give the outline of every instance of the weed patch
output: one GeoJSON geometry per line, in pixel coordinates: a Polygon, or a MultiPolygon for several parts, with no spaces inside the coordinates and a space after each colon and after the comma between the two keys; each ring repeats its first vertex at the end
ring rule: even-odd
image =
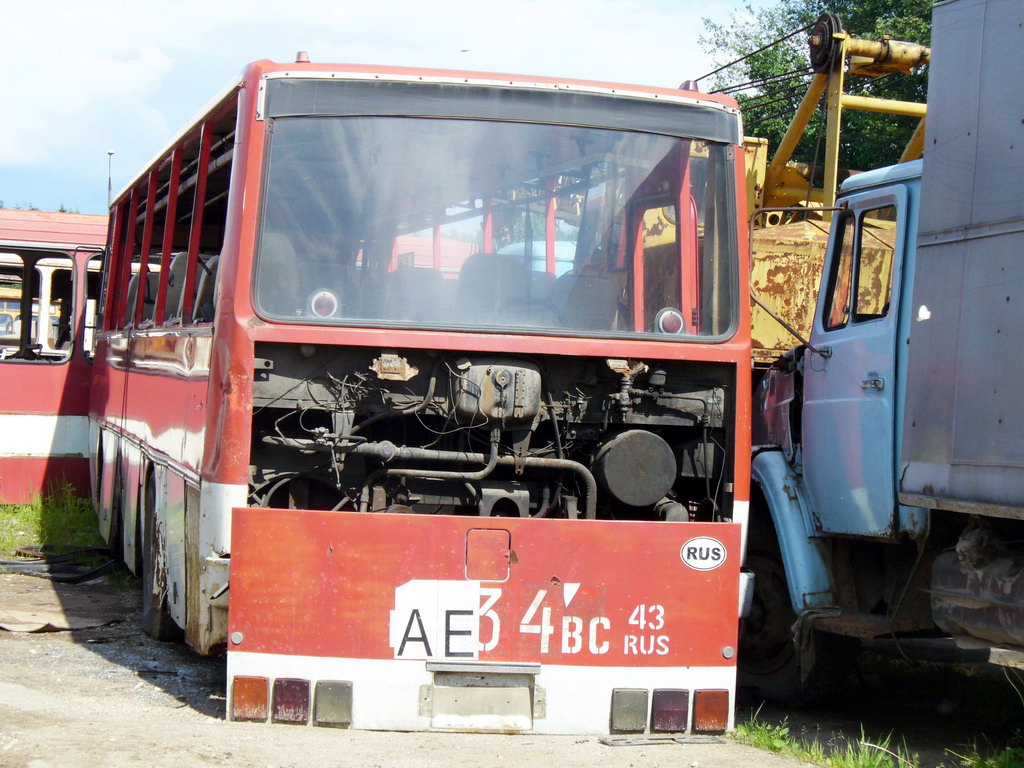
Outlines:
{"type": "Polygon", "coordinates": [[[70,485],[64,486],[29,504],[17,505],[0,505],[0,559],[12,557],[16,548],[28,545],[38,545],[51,552],[59,552],[81,547],[95,547],[104,545],[98,531],[98,522],[90,500],[78,496],[70,485]]]}

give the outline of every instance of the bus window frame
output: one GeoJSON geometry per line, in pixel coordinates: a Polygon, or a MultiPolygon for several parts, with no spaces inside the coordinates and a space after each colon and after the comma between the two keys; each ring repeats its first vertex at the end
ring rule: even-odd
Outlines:
{"type": "MultiPolygon", "coordinates": [[[[52,299],[52,285],[54,272],[61,269],[67,269],[70,274],[69,306],[70,334],[70,347],[62,358],[58,359],[44,355],[34,358],[6,357],[0,358],[0,363],[35,364],[50,366],[66,365],[74,358],[78,342],[78,292],[80,278],[77,257],[82,247],[78,247],[71,252],[49,248],[38,249],[4,248],[3,253],[20,259],[22,276],[22,294],[19,302],[21,319],[23,329],[25,316],[26,294],[28,296],[29,344],[23,347],[19,336],[19,352],[37,343],[31,331],[33,319],[37,328],[36,337],[39,333],[39,318],[32,313],[32,305],[38,304],[41,313],[42,273],[38,271],[40,263],[48,259],[60,259],[68,262],[68,266],[50,265],[49,281],[51,290],[47,293],[52,299]],[[32,283],[25,279],[30,270],[39,275],[40,285],[40,297],[33,296],[32,283]]],[[[52,316],[47,308],[47,326],[52,316]]]]}

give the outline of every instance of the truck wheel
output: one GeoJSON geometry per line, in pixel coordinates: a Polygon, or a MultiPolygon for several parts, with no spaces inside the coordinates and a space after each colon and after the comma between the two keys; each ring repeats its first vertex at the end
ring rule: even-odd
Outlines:
{"type": "Polygon", "coordinates": [[[155,574],[156,549],[158,545],[156,533],[155,496],[154,480],[151,475],[147,480],[144,494],[142,534],[139,540],[142,557],[141,577],[142,587],[141,591],[142,597],[141,623],[146,634],[159,641],[174,641],[182,638],[182,632],[172,619],[166,607],[166,595],[158,595],[154,588],[155,574]]]}
{"type": "Polygon", "coordinates": [[[784,568],[779,554],[749,553],[745,566],[755,574],[754,594],[750,617],[743,622],[739,644],[738,669],[738,685],[755,689],[760,697],[769,701],[791,706],[806,705],[841,691],[854,667],[859,644],[856,639],[815,631],[810,642],[814,642],[813,667],[808,670],[801,670],[801,658],[794,641],[793,626],[797,618],[792,609],[784,568]]]}
{"type": "Polygon", "coordinates": [[[754,688],[763,699],[788,704],[801,703],[800,675],[792,628],[796,618],[790,603],[788,588],[783,566],[778,556],[764,553],[748,553],[744,566],[754,574],[754,595],[749,617],[743,621],[739,644],[738,671],[739,685],[754,688]]]}

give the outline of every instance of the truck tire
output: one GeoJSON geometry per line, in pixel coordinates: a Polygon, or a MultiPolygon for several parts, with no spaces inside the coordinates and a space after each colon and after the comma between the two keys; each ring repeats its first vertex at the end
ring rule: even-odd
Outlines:
{"type": "Polygon", "coordinates": [[[794,639],[795,614],[792,608],[784,569],[779,553],[752,552],[747,555],[746,567],[754,573],[754,596],[750,616],[742,623],[739,645],[738,668],[738,685],[754,690],[761,699],[789,706],[807,705],[841,691],[854,667],[859,642],[855,639],[814,631],[811,640],[814,644],[813,663],[798,652],[794,639]],[[802,670],[801,662],[814,664],[809,670],[802,670]]]}
{"type": "Polygon", "coordinates": [[[742,621],[739,644],[738,667],[738,685],[753,689],[761,699],[792,705],[800,702],[800,674],[792,627],[796,619],[790,603],[787,582],[781,560],[776,553],[749,552],[744,566],[754,574],[754,595],[749,617],[742,621]]]}

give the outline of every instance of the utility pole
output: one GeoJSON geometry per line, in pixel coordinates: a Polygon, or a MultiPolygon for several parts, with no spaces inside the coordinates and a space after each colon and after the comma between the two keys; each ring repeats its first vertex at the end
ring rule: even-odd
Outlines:
{"type": "Polygon", "coordinates": [[[112,156],[115,154],[115,150],[107,150],[108,158],[108,201],[107,206],[109,211],[112,200],[112,177],[111,173],[112,163],[112,156]]]}

